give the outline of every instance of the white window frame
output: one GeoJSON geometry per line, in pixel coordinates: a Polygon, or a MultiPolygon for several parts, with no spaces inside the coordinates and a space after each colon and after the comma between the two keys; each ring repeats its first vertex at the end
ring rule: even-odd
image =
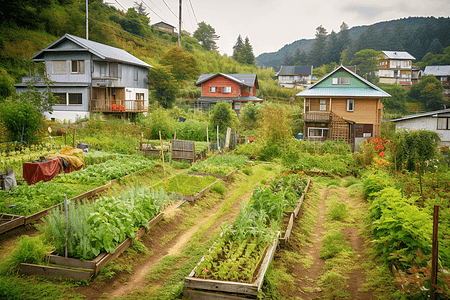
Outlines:
{"type": "Polygon", "coordinates": [[[319,110],[322,111],[326,111],[327,109],[327,99],[319,99],[319,106],[320,106],[319,110]]]}
{"type": "Polygon", "coordinates": [[[209,87],[209,92],[211,92],[216,93],[217,91],[217,87],[209,87]]]}
{"type": "Polygon", "coordinates": [[[336,78],[332,78],[332,84],[335,85],[350,85],[350,77],[334,77],[336,78]]]}
{"type": "Polygon", "coordinates": [[[81,95],[81,102],[83,102],[83,94],[81,93],[69,93],[65,92],[67,93],[53,93],[55,94],[64,95],[65,100],[65,104],[61,103],[55,104],[55,106],[80,106],[83,104],[70,104],[69,98],[70,100],[70,95],[74,95],[77,94],[81,95]]]}
{"type": "Polygon", "coordinates": [[[321,128],[315,127],[312,127],[308,128],[308,137],[319,138],[320,136],[320,138],[324,137],[324,130],[329,130],[329,128],[321,128]],[[311,134],[312,130],[320,130],[321,134],[319,135],[313,135],[311,134]]]}
{"type": "Polygon", "coordinates": [[[222,88],[222,93],[231,93],[231,86],[227,86],[225,87],[222,88]]]}
{"type": "Polygon", "coordinates": [[[347,99],[347,111],[349,112],[353,112],[355,107],[354,99],[347,99]]]}

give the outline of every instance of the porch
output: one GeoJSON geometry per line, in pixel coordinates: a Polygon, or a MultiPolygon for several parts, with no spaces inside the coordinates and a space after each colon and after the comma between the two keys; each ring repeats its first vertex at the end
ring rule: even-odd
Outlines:
{"type": "Polygon", "coordinates": [[[90,105],[90,112],[98,112],[113,113],[122,112],[140,113],[147,112],[148,107],[146,106],[146,102],[144,99],[144,94],[136,93],[136,99],[126,99],[125,88],[109,87],[93,87],[92,90],[90,105]]]}

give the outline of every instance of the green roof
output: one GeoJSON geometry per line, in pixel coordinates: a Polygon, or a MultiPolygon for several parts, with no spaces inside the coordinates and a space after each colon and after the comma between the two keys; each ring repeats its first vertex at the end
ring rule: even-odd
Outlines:
{"type": "Polygon", "coordinates": [[[306,89],[298,93],[296,96],[305,97],[359,97],[382,98],[391,97],[391,95],[346,68],[341,65],[332,72],[325,76],[320,80],[306,89]],[[346,85],[333,85],[333,79],[338,77],[350,77],[350,84],[346,85]]]}

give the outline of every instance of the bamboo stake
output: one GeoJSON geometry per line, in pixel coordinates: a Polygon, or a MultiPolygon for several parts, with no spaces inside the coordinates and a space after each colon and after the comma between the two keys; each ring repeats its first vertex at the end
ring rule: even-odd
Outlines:
{"type": "Polygon", "coordinates": [[[160,142],[161,148],[161,152],[162,162],[164,174],[164,179],[166,179],[166,175],[165,164],[164,160],[163,145],[161,135],[161,131],[159,131],[160,142]]]}
{"type": "Polygon", "coordinates": [[[219,141],[219,127],[217,124],[217,148],[218,152],[220,148],[219,141]]]}
{"type": "Polygon", "coordinates": [[[73,130],[73,139],[72,148],[75,148],[75,133],[76,129],[74,127],[73,130]]]}
{"type": "Polygon", "coordinates": [[[209,153],[210,150],[209,139],[208,124],[207,125],[206,129],[207,139],[207,148],[209,153]]]}
{"type": "Polygon", "coordinates": [[[436,299],[436,295],[435,294],[437,282],[438,262],[438,233],[439,211],[439,205],[434,205],[433,224],[432,248],[432,268],[431,277],[430,296],[430,300],[432,300],[436,299]]]}

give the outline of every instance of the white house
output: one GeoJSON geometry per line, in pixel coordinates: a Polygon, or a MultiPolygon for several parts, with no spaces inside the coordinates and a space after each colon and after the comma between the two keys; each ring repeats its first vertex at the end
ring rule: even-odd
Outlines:
{"type": "Polygon", "coordinates": [[[313,72],[313,66],[281,66],[280,71],[274,75],[278,77],[278,82],[279,86],[289,88],[306,87],[311,85],[312,76],[313,72]]]}
{"type": "Polygon", "coordinates": [[[406,116],[399,118],[391,120],[390,121],[396,123],[396,130],[403,129],[411,130],[414,129],[418,130],[421,129],[428,130],[436,132],[439,136],[441,140],[441,145],[450,146],[450,109],[445,109],[436,111],[412,115],[406,116]]]}
{"type": "MultiPolygon", "coordinates": [[[[89,117],[91,113],[99,112],[125,116],[130,113],[146,113],[148,109],[148,69],[152,66],[135,57],[124,50],[74,36],[66,34],[36,54],[31,59],[36,62],[45,62],[46,76],[54,83],[50,87],[51,92],[60,102],[53,106],[53,114],[44,113],[47,119],[54,119],[75,121],[80,118],[89,117]]],[[[27,90],[27,83],[33,80],[38,91],[43,92],[47,87],[41,77],[22,77],[22,82],[14,85],[19,93],[27,90]]]]}
{"type": "Polygon", "coordinates": [[[382,54],[378,61],[378,70],[377,74],[380,79],[380,83],[384,83],[411,86],[412,84],[412,62],[416,59],[407,52],[401,51],[382,51],[382,54]]]}

